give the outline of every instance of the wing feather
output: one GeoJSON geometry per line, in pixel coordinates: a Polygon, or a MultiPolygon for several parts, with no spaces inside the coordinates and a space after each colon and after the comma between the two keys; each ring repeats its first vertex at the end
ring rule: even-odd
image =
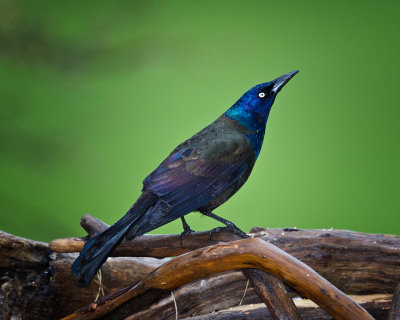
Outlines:
{"type": "Polygon", "coordinates": [[[161,200],[161,208],[173,215],[169,218],[177,218],[200,208],[213,200],[226,190],[230,185],[239,179],[246,169],[247,165],[244,160],[240,161],[230,162],[226,160],[216,159],[203,160],[194,148],[185,148],[172,154],[154,171],[144,180],[144,185],[143,190],[153,191],[161,200]]]}

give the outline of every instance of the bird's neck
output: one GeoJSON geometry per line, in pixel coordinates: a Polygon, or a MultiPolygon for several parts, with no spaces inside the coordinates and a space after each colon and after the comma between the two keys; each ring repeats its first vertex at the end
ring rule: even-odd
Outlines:
{"type": "Polygon", "coordinates": [[[269,111],[261,115],[248,109],[239,107],[235,106],[232,107],[224,113],[224,116],[233,121],[245,129],[245,134],[251,143],[255,154],[257,158],[259,154],[262,146],[264,137],[266,125],[269,113],[269,111]]]}

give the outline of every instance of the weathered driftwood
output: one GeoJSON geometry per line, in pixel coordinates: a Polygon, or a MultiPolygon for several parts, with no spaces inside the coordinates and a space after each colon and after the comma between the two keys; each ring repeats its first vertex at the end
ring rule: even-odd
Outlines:
{"type": "Polygon", "coordinates": [[[396,288],[394,292],[393,301],[388,317],[388,320],[400,320],[400,283],[396,288]]]}
{"type": "Polygon", "coordinates": [[[283,281],[285,279],[280,279],[270,274],[257,269],[243,269],[242,271],[249,281],[254,290],[267,307],[275,320],[283,319],[300,320],[302,319],[289,293],[288,287],[286,285],[283,281]]]}
{"type": "MultiPolygon", "coordinates": [[[[257,228],[253,233],[271,241],[309,265],[346,293],[361,294],[370,292],[381,293],[393,293],[396,286],[400,281],[399,236],[371,235],[347,231],[323,230],[263,229],[257,228]]],[[[88,288],[77,287],[69,269],[70,264],[76,255],[50,253],[47,244],[17,237],[0,232],[0,319],[20,318],[25,319],[55,319],[68,314],[79,307],[93,301],[100,289],[97,276],[88,288]],[[55,268],[53,264],[65,266],[55,268]],[[62,304],[53,301],[63,301],[62,304]]],[[[247,281],[239,271],[233,271],[198,280],[174,290],[180,318],[205,314],[238,306],[243,296],[247,281]]],[[[128,279],[133,269],[143,275],[150,269],[158,266],[162,263],[156,259],[131,258],[109,258],[102,270],[102,283],[106,295],[139,279],[128,279]],[[133,268],[125,268],[126,261],[133,261],[133,268]],[[115,285],[120,277],[124,279],[119,287],[115,285]],[[121,271],[109,274],[109,270],[115,270],[119,267],[121,271]],[[111,269],[106,266],[111,263],[115,263],[111,269]],[[140,273],[141,265],[145,269],[140,273]]],[[[181,250],[178,235],[152,236],[147,237],[149,252],[163,252],[169,244],[176,253],[181,250]]],[[[171,292],[151,290],[146,293],[147,301],[134,299],[137,305],[136,312],[147,310],[152,302],[163,301],[171,297],[171,292]]],[[[184,247],[191,245],[195,248],[198,243],[205,245],[209,237],[209,232],[199,233],[203,238],[196,240],[198,233],[187,235],[182,243],[184,247]]],[[[242,305],[261,302],[249,284],[242,305]]],[[[163,305],[162,313],[176,315],[173,300],[163,305]]],[[[384,319],[389,311],[384,309],[385,317],[376,317],[377,312],[382,309],[374,304],[366,309],[378,319],[384,319]]],[[[231,237],[231,233],[213,234],[213,239],[231,237]]],[[[147,249],[130,246],[133,252],[146,251],[147,249]]],[[[136,246],[143,245],[144,237],[135,240],[136,246]]]]}
{"type": "Polygon", "coordinates": [[[56,319],[66,315],[81,306],[92,302],[98,296],[107,295],[117,290],[143,278],[151,271],[166,261],[152,258],[116,258],[110,259],[104,264],[101,274],[101,284],[98,277],[87,287],[79,287],[70,271],[71,265],[77,254],[59,254],[51,253],[47,244],[14,236],[0,231],[0,319],[56,319]]]}
{"type": "MultiPolygon", "coordinates": [[[[297,309],[288,293],[288,288],[282,281],[275,277],[260,270],[254,269],[245,269],[242,270],[244,274],[249,280],[252,286],[260,299],[264,302],[275,319],[284,319],[301,320],[301,317],[297,309]]],[[[88,236],[91,237],[96,234],[102,232],[108,228],[108,225],[98,219],[86,213],[81,220],[81,226],[88,232],[88,236]]],[[[232,232],[228,237],[232,240],[238,239],[238,235],[232,232]]],[[[183,247],[182,242],[182,238],[180,238],[181,249],[183,247]]]]}
{"type": "Polygon", "coordinates": [[[119,293],[101,300],[97,303],[78,311],[63,319],[93,319],[101,317],[125,302],[143,293],[148,289],[163,289],[171,290],[179,287],[193,280],[217,273],[233,269],[254,268],[267,272],[283,280],[305,296],[311,299],[332,316],[339,319],[373,319],[365,310],[310,268],[273,245],[259,239],[245,239],[223,244],[216,245],[196,250],[178,257],[166,263],[152,272],[144,279],[133,286],[120,291],[119,293]]]}
{"type": "Polygon", "coordinates": [[[90,238],[97,234],[102,232],[106,230],[109,226],[109,225],[98,219],[94,217],[89,214],[84,214],[81,219],[80,224],[82,227],[88,234],[90,238]]]}
{"type": "Polygon", "coordinates": [[[224,310],[241,305],[252,304],[256,304],[261,302],[251,285],[247,285],[247,281],[241,271],[234,271],[232,272],[226,272],[196,280],[189,283],[174,290],[165,292],[164,297],[152,305],[142,310],[136,311],[132,308],[136,303],[132,299],[132,303],[127,304],[132,306],[129,312],[132,315],[136,315],[136,319],[173,319],[176,313],[175,302],[178,310],[179,319],[186,318],[211,313],[217,310],[224,310]]]}
{"type": "MultiPolygon", "coordinates": [[[[273,319],[267,308],[262,304],[255,304],[251,305],[245,305],[232,308],[199,316],[187,318],[181,318],[179,319],[196,320],[271,320],[273,319]]],[[[353,300],[369,311],[370,311],[376,320],[385,320],[393,296],[389,294],[377,294],[375,295],[355,296],[351,296],[353,300]]],[[[333,319],[333,318],[311,301],[304,299],[294,301],[302,317],[309,320],[324,320],[333,319]]],[[[137,320],[141,319],[145,320],[150,319],[154,319],[155,313],[153,314],[153,318],[148,317],[149,312],[143,311],[145,312],[128,317],[127,320],[137,320]]],[[[165,317],[155,317],[158,319],[168,319],[165,317]]],[[[169,319],[173,318],[175,314],[171,314],[169,319]]]]}
{"type": "MultiPolygon", "coordinates": [[[[275,277],[260,270],[254,269],[242,269],[243,273],[247,277],[258,296],[266,305],[274,319],[284,319],[301,320],[301,317],[288,292],[288,288],[282,281],[275,277]]],[[[91,215],[85,214],[81,220],[81,225],[88,233],[89,237],[90,237],[107,229],[109,226],[100,220],[93,217],[91,215]]],[[[238,239],[238,234],[232,233],[228,236],[230,240],[238,239]]],[[[181,249],[183,247],[182,242],[182,238],[180,238],[181,249]]]]}
{"type": "MultiPolygon", "coordinates": [[[[246,281],[241,272],[228,272],[197,280],[172,291],[166,291],[159,295],[161,299],[143,308],[137,306],[138,300],[134,299],[125,307],[125,315],[131,320],[150,320],[157,319],[162,320],[175,319],[177,313],[179,319],[215,319],[234,319],[238,320],[251,319],[273,319],[264,304],[260,304],[260,300],[251,287],[246,287],[246,281]]],[[[399,318],[388,318],[388,313],[392,303],[392,294],[374,294],[372,295],[356,295],[350,296],[371,314],[377,320],[391,320],[399,318]]],[[[295,303],[304,320],[334,319],[310,300],[305,299],[295,299],[295,303]]],[[[107,319],[121,319],[121,312],[107,314],[107,319]]]]}
{"type": "Polygon", "coordinates": [[[52,281],[52,290],[57,296],[57,300],[59,304],[71,311],[60,316],[63,316],[84,305],[90,304],[98,298],[109,295],[118,290],[144,278],[149,273],[156,268],[163,264],[164,260],[157,260],[153,258],[125,258],[125,257],[109,259],[88,287],[83,287],[78,285],[75,277],[71,273],[71,266],[77,255],[67,255],[50,261],[53,276],[52,281]]]}
{"type": "MultiPolygon", "coordinates": [[[[243,273],[247,277],[258,296],[266,305],[274,318],[277,319],[284,319],[301,320],[301,317],[297,309],[288,293],[288,289],[282,281],[272,275],[266,273],[256,269],[242,269],[243,273]]],[[[108,225],[101,221],[89,215],[84,215],[81,220],[81,225],[88,233],[89,237],[90,237],[107,229],[108,225]]],[[[231,240],[238,238],[237,234],[230,234],[228,239],[231,240]]],[[[182,240],[180,237],[180,244],[182,249],[182,240]]]]}
{"type": "Polygon", "coordinates": [[[50,251],[46,244],[13,236],[0,231],[0,319],[23,318],[27,311],[26,302],[33,302],[31,308],[30,313],[38,317],[43,309],[52,301],[51,296],[47,295],[49,284],[51,280],[51,273],[49,267],[49,259],[50,251]],[[39,292],[43,292],[43,295],[39,298],[39,292]]]}
{"type": "MultiPolygon", "coordinates": [[[[393,293],[394,289],[400,281],[400,236],[372,234],[368,234],[343,230],[309,230],[287,229],[272,229],[254,228],[250,235],[270,242],[308,265],[315,270],[333,284],[348,294],[393,293]]],[[[226,242],[240,237],[229,232],[223,231],[210,236],[209,232],[197,232],[186,235],[182,244],[182,249],[179,235],[146,235],[131,241],[124,242],[114,251],[114,256],[150,256],[160,258],[174,256],[200,248],[222,242],[226,242]]],[[[80,238],[56,239],[49,244],[52,251],[59,252],[79,252],[85,242],[80,238]]],[[[87,215],[86,222],[90,225],[99,220],[87,215]]],[[[108,227],[104,223],[103,228],[108,227]]]]}

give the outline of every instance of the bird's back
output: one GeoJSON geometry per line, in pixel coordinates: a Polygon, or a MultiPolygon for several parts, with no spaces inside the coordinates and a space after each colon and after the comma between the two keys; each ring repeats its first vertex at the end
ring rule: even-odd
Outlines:
{"type": "Polygon", "coordinates": [[[130,238],[141,229],[140,233],[149,231],[194,211],[209,212],[222,204],[232,196],[245,182],[249,176],[256,159],[251,143],[246,136],[247,130],[225,116],[221,117],[189,139],[180,144],[143,182],[143,191],[155,194],[159,200],[156,206],[144,216],[128,237],[130,238]]]}

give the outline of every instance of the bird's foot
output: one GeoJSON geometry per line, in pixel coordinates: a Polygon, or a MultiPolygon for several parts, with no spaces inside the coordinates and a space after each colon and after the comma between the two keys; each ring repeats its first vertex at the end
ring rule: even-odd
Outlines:
{"type": "Polygon", "coordinates": [[[233,223],[228,221],[226,228],[231,231],[243,238],[249,238],[249,235],[244,232],[240,229],[233,223]]]}
{"type": "Polygon", "coordinates": [[[213,234],[215,234],[228,229],[227,227],[218,227],[211,229],[209,232],[209,240],[213,240],[212,239],[213,234]]]}
{"type": "Polygon", "coordinates": [[[215,234],[225,230],[228,230],[238,235],[242,238],[249,238],[249,237],[246,233],[241,230],[235,225],[232,223],[230,224],[228,224],[224,227],[218,227],[211,230],[210,230],[209,234],[209,238],[211,241],[213,234],[215,234]]]}
{"type": "Polygon", "coordinates": [[[216,215],[211,212],[202,212],[203,214],[216,220],[226,225],[226,227],[218,227],[210,231],[210,240],[213,233],[219,232],[223,230],[229,230],[240,236],[242,238],[247,238],[251,237],[249,236],[244,232],[238,228],[235,224],[230,221],[220,217],[216,215]]]}

